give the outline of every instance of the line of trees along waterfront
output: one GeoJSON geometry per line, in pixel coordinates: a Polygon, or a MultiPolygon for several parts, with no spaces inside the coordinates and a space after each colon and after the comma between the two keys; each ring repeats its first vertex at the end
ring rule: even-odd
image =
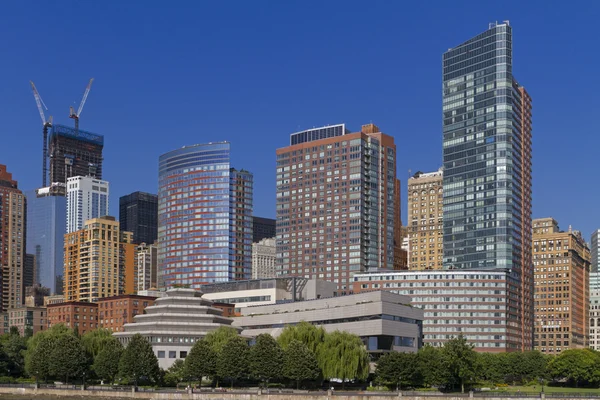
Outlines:
{"type": "Polygon", "coordinates": [[[195,343],[185,360],[178,360],[166,371],[161,370],[151,345],[141,336],[136,334],[125,348],[105,329],[94,330],[80,337],[77,332],[63,325],[58,325],[29,337],[23,337],[12,327],[10,333],[0,336],[0,381],[12,381],[22,378],[29,378],[40,382],[58,380],[66,383],[75,381],[112,383],[174,386],[183,383],[221,385],[286,385],[297,388],[320,387],[325,381],[336,382],[344,387],[347,382],[366,384],[370,382],[393,389],[437,388],[443,390],[466,390],[474,387],[522,384],[536,385],[553,382],[576,387],[598,387],[600,383],[600,353],[589,349],[568,350],[555,357],[546,356],[536,351],[507,353],[476,353],[462,335],[450,341],[442,348],[426,346],[415,353],[388,352],[379,358],[374,373],[370,373],[370,361],[368,353],[359,337],[345,332],[327,332],[308,323],[285,327],[277,340],[267,334],[259,335],[251,345],[232,328],[224,326],[195,343]]]}

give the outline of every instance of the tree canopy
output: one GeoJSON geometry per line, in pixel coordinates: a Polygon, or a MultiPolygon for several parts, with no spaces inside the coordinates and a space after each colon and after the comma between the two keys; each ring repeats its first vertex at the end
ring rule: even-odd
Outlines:
{"type": "Polygon", "coordinates": [[[204,339],[211,347],[216,354],[219,355],[229,340],[233,338],[238,337],[238,332],[235,328],[228,326],[222,326],[216,330],[208,333],[204,339]]]}
{"type": "Polygon", "coordinates": [[[248,375],[249,371],[249,349],[246,340],[238,336],[236,336],[229,339],[224,345],[220,354],[218,354],[217,363],[217,374],[219,377],[230,381],[232,388],[235,381],[248,375]]]}
{"type": "Polygon", "coordinates": [[[216,374],[216,367],[217,355],[210,343],[203,339],[196,342],[187,356],[185,360],[184,374],[190,379],[199,381],[201,386],[203,376],[204,377],[214,377],[216,374]]]}
{"type": "Polygon", "coordinates": [[[120,342],[113,337],[111,341],[106,341],[94,360],[93,369],[97,376],[103,380],[113,383],[119,371],[119,363],[124,350],[120,342]]]}
{"type": "Polygon", "coordinates": [[[341,380],[343,385],[348,380],[363,380],[367,378],[369,373],[369,355],[362,341],[358,336],[346,332],[336,331],[325,335],[325,339],[319,346],[318,355],[317,359],[323,374],[324,378],[332,379],[336,378],[341,380]]]}
{"type": "Polygon", "coordinates": [[[158,364],[158,360],[149,342],[139,334],[135,334],[131,339],[124,351],[121,357],[119,365],[119,376],[133,383],[137,386],[140,379],[144,379],[150,382],[155,383],[160,380],[160,370],[158,364]]]}
{"type": "Polygon", "coordinates": [[[289,379],[296,382],[297,390],[302,381],[313,380],[318,379],[321,373],[317,360],[313,352],[303,343],[295,339],[288,342],[284,355],[284,361],[283,374],[289,379]]]}
{"type": "Polygon", "coordinates": [[[283,359],[284,353],[277,341],[270,334],[261,334],[256,337],[256,343],[250,349],[249,359],[250,365],[250,372],[252,376],[261,381],[268,383],[272,381],[279,380],[283,374],[283,359]]]}

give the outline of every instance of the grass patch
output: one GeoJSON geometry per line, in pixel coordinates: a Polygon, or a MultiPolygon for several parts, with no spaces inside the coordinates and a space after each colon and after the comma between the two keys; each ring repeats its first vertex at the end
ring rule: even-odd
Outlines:
{"type": "MultiPolygon", "coordinates": [[[[600,388],[577,388],[571,387],[549,386],[544,385],[543,389],[545,393],[579,393],[596,394],[600,394],[600,388]]],[[[501,387],[495,390],[490,391],[497,393],[508,392],[515,393],[513,392],[530,393],[540,393],[542,388],[539,384],[534,386],[515,386],[501,387]]]]}

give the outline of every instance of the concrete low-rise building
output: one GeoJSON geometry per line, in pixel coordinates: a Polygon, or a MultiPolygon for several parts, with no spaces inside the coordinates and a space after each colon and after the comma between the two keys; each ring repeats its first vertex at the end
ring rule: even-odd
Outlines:
{"type": "Polygon", "coordinates": [[[519,330],[512,321],[516,307],[516,282],[506,270],[433,270],[431,271],[384,271],[354,275],[354,292],[387,291],[410,296],[412,305],[424,311],[423,332],[424,343],[439,347],[449,340],[461,334],[481,352],[496,352],[519,351],[519,345],[524,341],[519,330]]]}
{"type": "Polygon", "coordinates": [[[329,332],[339,330],[359,335],[374,358],[383,353],[391,351],[415,352],[422,346],[422,332],[423,310],[411,306],[410,297],[387,292],[379,291],[336,297],[242,308],[242,316],[234,319],[234,325],[242,329],[242,335],[252,337],[265,333],[277,337],[287,325],[294,325],[304,321],[322,327],[329,332]]]}
{"type": "Polygon", "coordinates": [[[273,304],[284,302],[333,297],[336,293],[337,285],[332,282],[321,280],[296,277],[289,277],[285,278],[259,279],[253,280],[235,281],[202,285],[203,298],[222,303],[234,304],[236,315],[241,313],[241,309],[251,306],[273,304]]]}
{"type": "Polygon", "coordinates": [[[231,326],[233,319],[222,316],[222,310],[212,306],[213,302],[202,297],[202,292],[192,289],[177,288],[165,291],[164,296],[157,298],[152,306],[147,307],[144,314],[139,314],[134,317],[134,322],[125,324],[122,332],[112,333],[125,347],[135,334],[140,334],[150,342],[159,362],[159,366],[164,369],[168,368],[178,359],[185,359],[195,342],[203,338],[209,333],[223,326],[231,326]]]}

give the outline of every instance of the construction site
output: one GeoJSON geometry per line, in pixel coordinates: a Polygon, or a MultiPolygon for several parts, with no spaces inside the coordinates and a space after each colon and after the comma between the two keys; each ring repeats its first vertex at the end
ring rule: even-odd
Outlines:
{"type": "Polygon", "coordinates": [[[30,82],[39,113],[42,120],[42,187],[49,187],[53,195],[65,196],[67,179],[74,176],[91,176],[102,179],[102,154],[104,143],[103,136],[79,129],[79,119],[88,96],[94,79],[92,77],[87,86],[77,111],[72,106],[68,117],[74,120],[74,128],[58,124],[54,125],[52,116],[46,119],[44,110],[49,111],[32,81],[30,82]]]}

